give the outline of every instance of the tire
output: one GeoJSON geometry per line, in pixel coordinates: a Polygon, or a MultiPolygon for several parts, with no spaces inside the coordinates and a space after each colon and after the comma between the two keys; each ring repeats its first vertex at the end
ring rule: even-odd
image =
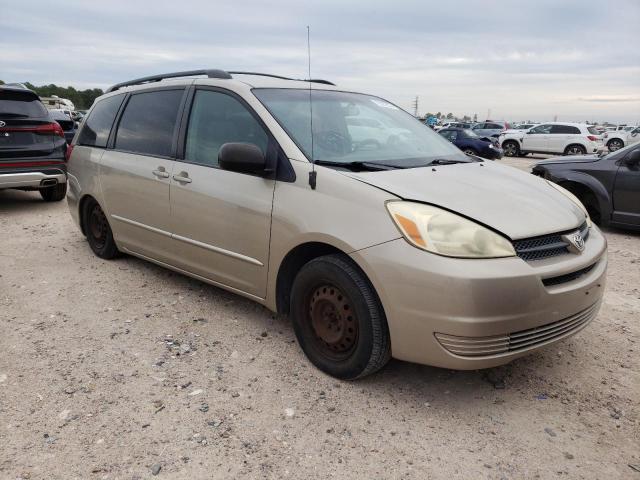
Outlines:
{"type": "Polygon", "coordinates": [[[586,154],[586,150],[584,146],[577,144],[570,144],[572,145],[567,146],[564,152],[565,155],[582,155],[586,154]]]}
{"type": "Polygon", "coordinates": [[[474,149],[469,147],[464,149],[463,150],[463,151],[466,155],[477,156],[479,155],[477,151],[474,149]]]}
{"type": "Polygon", "coordinates": [[[99,205],[95,200],[91,199],[85,205],[83,211],[83,222],[87,239],[90,247],[97,256],[104,259],[113,259],[120,255],[114,240],[111,228],[103,211],[99,205]]]}
{"type": "Polygon", "coordinates": [[[610,140],[607,144],[608,150],[611,152],[618,150],[624,147],[624,142],[620,139],[615,138],[610,140]]]}
{"type": "Polygon", "coordinates": [[[512,140],[508,140],[508,141],[503,142],[502,147],[504,155],[510,157],[516,157],[521,155],[520,149],[518,144],[517,142],[512,140]]]}
{"type": "Polygon", "coordinates": [[[59,183],[53,186],[39,189],[40,194],[44,201],[49,202],[55,202],[63,200],[66,197],[67,187],[66,181],[65,183],[59,183]]]}
{"type": "Polygon", "coordinates": [[[347,258],[340,255],[327,255],[312,260],[302,267],[293,283],[290,309],[294,331],[302,349],[310,361],[323,372],[340,379],[357,379],[371,374],[382,368],[388,361],[391,355],[389,331],[383,309],[373,287],[360,269],[347,258]]]}

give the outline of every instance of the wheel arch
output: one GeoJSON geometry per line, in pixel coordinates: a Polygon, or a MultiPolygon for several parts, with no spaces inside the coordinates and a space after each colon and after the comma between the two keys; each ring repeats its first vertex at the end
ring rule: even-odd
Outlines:
{"type": "Polygon", "coordinates": [[[597,203],[597,207],[600,213],[600,219],[603,224],[607,224],[611,213],[611,198],[608,191],[599,181],[588,175],[575,172],[564,176],[564,177],[555,179],[554,181],[571,192],[578,197],[581,201],[585,194],[592,194],[597,203]]]}
{"type": "Polygon", "coordinates": [[[339,255],[352,264],[357,267],[372,287],[377,296],[380,297],[371,279],[362,267],[345,251],[329,243],[318,241],[310,241],[298,245],[291,249],[284,257],[280,263],[276,277],[275,286],[275,306],[278,313],[285,314],[289,314],[290,302],[290,295],[294,280],[297,274],[303,266],[313,259],[330,254],[339,255]]]}

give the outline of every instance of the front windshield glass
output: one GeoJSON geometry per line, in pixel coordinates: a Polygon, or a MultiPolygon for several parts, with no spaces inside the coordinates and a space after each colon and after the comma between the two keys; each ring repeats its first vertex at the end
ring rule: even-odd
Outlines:
{"type": "Polygon", "coordinates": [[[346,163],[357,162],[378,163],[400,167],[411,167],[424,166],[435,160],[470,161],[462,152],[427,126],[396,106],[380,98],[367,95],[334,91],[291,89],[254,89],[253,92],[310,160],[346,163]],[[313,143],[311,135],[311,108],[313,112],[313,143]]]}

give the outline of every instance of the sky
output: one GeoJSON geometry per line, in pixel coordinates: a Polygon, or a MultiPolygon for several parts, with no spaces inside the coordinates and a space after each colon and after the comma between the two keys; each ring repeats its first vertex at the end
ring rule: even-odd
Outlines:
{"type": "Polygon", "coordinates": [[[423,0],[419,1],[327,0],[313,2],[297,0],[206,1],[194,0],[116,0],[102,1],[80,0],[0,0],[0,79],[9,82],[30,82],[37,85],[52,83],[79,88],[106,88],[111,84],[146,75],[199,68],[258,71],[300,78],[307,77],[307,24],[311,30],[311,77],[328,79],[345,89],[377,94],[411,111],[417,95],[420,115],[429,112],[478,115],[478,119],[532,120],[601,121],[640,123],[640,0],[549,0],[521,1],[423,0]]]}

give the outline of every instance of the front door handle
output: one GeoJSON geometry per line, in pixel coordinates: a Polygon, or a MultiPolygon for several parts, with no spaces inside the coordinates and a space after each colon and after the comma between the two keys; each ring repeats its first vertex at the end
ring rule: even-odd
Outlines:
{"type": "Polygon", "coordinates": [[[166,171],[164,167],[160,166],[157,170],[152,171],[153,175],[154,175],[161,178],[167,178],[169,177],[169,173],[166,171]]]}
{"type": "Polygon", "coordinates": [[[177,175],[173,175],[173,179],[178,182],[183,183],[191,183],[192,179],[188,177],[188,173],[184,171],[177,175]]]}

